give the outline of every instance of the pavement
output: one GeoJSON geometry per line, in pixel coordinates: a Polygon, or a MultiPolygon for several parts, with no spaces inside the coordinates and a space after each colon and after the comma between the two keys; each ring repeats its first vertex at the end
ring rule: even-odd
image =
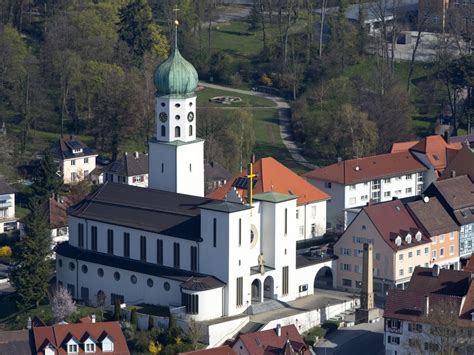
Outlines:
{"type": "Polygon", "coordinates": [[[288,102],[284,98],[261,92],[231,88],[224,86],[203,82],[199,82],[199,85],[206,87],[228,91],[241,94],[261,97],[273,101],[276,105],[278,110],[279,128],[281,138],[285,146],[294,160],[309,169],[315,169],[317,166],[307,161],[301,154],[301,150],[297,146],[292,136],[290,106],[288,102]]]}
{"type": "Polygon", "coordinates": [[[343,328],[329,335],[326,340],[319,342],[314,348],[315,353],[318,355],[322,354],[327,355],[369,355],[383,355],[385,350],[383,343],[383,318],[379,322],[373,323],[366,323],[347,328],[343,328]]]}

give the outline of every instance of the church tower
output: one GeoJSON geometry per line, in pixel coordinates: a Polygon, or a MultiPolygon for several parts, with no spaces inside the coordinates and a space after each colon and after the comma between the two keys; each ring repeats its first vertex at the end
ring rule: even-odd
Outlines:
{"type": "Polygon", "coordinates": [[[156,189],[198,196],[204,196],[204,140],[196,137],[196,96],[195,92],[198,82],[198,75],[193,65],[183,58],[179,51],[177,43],[177,21],[175,21],[174,42],[171,54],[168,59],[159,65],[155,71],[154,81],[157,88],[156,99],[156,130],[155,137],[149,142],[149,187],[156,189]]]}

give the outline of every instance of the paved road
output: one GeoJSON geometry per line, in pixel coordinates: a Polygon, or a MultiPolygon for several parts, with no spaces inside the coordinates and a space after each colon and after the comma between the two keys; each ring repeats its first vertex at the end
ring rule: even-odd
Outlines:
{"type": "Polygon", "coordinates": [[[315,349],[317,355],[369,355],[384,355],[383,336],[383,320],[370,324],[362,324],[349,328],[343,328],[328,336],[328,340],[319,343],[315,349]]]}
{"type": "Polygon", "coordinates": [[[246,95],[257,96],[271,100],[276,103],[278,111],[280,136],[285,146],[294,160],[300,164],[310,169],[315,169],[317,166],[309,162],[301,155],[301,151],[295,143],[292,137],[292,133],[290,118],[290,107],[288,103],[284,98],[260,92],[237,89],[227,87],[203,82],[198,82],[201,86],[229,91],[246,95]]]}

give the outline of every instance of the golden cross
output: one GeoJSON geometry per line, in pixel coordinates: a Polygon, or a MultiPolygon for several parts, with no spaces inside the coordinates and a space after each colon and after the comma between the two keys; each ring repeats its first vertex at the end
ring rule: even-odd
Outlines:
{"type": "Polygon", "coordinates": [[[253,164],[249,162],[248,169],[249,174],[246,176],[249,180],[249,206],[252,207],[253,197],[253,178],[257,176],[253,172],[253,164]]]}

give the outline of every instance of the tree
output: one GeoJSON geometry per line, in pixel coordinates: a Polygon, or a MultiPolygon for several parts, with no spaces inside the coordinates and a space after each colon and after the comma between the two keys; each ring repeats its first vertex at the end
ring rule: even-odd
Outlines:
{"type": "Polygon", "coordinates": [[[162,346],[158,341],[150,340],[148,348],[148,351],[152,354],[160,354],[162,350],[162,346]]]}
{"type": "Polygon", "coordinates": [[[53,293],[50,299],[50,302],[52,313],[57,323],[64,320],[68,317],[72,315],[77,311],[75,302],[73,300],[71,295],[67,289],[61,286],[59,286],[53,293]]]}
{"type": "Polygon", "coordinates": [[[35,174],[34,178],[35,182],[33,185],[33,190],[37,198],[42,201],[46,201],[53,193],[57,193],[59,189],[62,184],[61,178],[59,172],[60,170],[58,164],[54,160],[49,149],[46,149],[38,167],[36,169],[34,173],[35,174]]]}
{"type": "Polygon", "coordinates": [[[121,319],[122,315],[122,311],[120,302],[117,299],[114,305],[114,319],[115,321],[119,321],[121,319]]]}
{"type": "Polygon", "coordinates": [[[367,43],[368,37],[367,27],[365,23],[365,21],[367,17],[365,4],[363,3],[359,0],[358,3],[358,13],[357,36],[357,46],[358,54],[362,56],[365,52],[365,47],[367,43]]]}
{"type": "Polygon", "coordinates": [[[130,320],[131,325],[132,325],[136,327],[138,323],[137,316],[137,309],[136,307],[132,307],[131,311],[130,320]]]}
{"type": "Polygon", "coordinates": [[[21,309],[26,309],[35,305],[38,307],[40,303],[47,295],[47,291],[52,277],[53,267],[50,261],[51,251],[51,239],[46,212],[39,199],[33,199],[30,205],[31,212],[26,221],[25,234],[15,246],[13,252],[13,262],[15,266],[10,272],[10,279],[17,292],[17,306],[21,309]]]}
{"type": "Polygon", "coordinates": [[[193,350],[198,350],[199,346],[199,342],[200,340],[205,334],[203,327],[200,323],[196,322],[192,317],[187,323],[185,334],[186,337],[191,344],[193,348],[193,350]]]}
{"type": "Polygon", "coordinates": [[[107,302],[106,304],[107,299],[106,294],[101,290],[97,293],[96,298],[96,305],[99,310],[100,310],[101,314],[101,318],[105,317],[104,316],[105,306],[106,308],[107,302]]]}

